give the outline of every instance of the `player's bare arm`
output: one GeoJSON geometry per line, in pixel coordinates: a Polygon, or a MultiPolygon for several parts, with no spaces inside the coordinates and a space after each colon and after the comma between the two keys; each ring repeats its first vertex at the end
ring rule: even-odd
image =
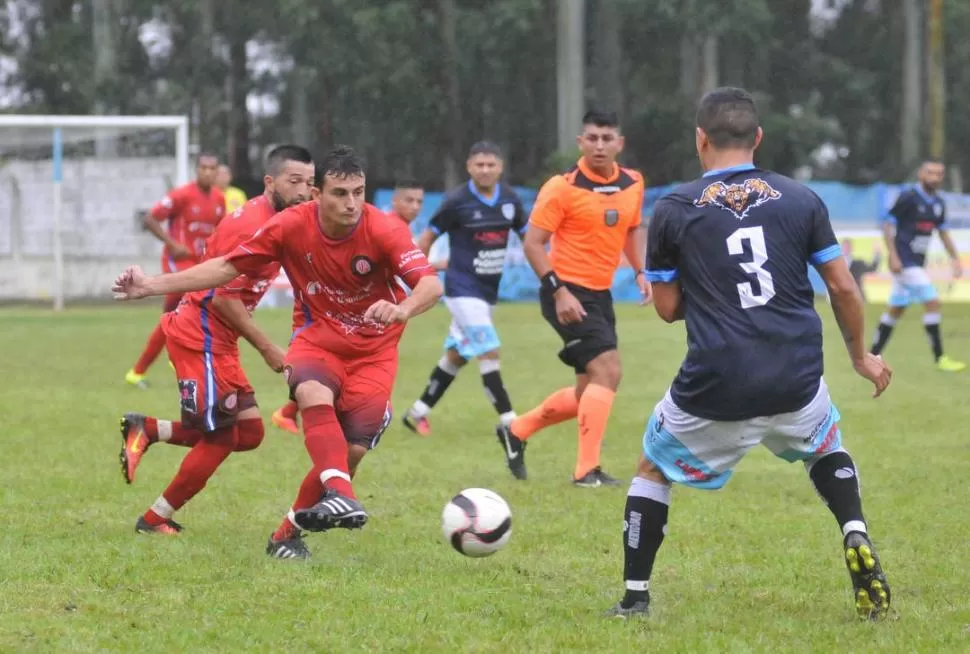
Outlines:
{"type": "MultiPolygon", "coordinates": [[[[549,276],[554,274],[546,249],[553,233],[532,224],[526,232],[523,242],[524,253],[530,265],[540,279],[546,284],[549,276]]],[[[566,287],[560,285],[554,293],[556,305],[557,317],[562,325],[580,323],[587,314],[582,305],[566,287]]]]}
{"type": "Polygon", "coordinates": [[[658,316],[667,323],[671,323],[684,319],[684,310],[682,289],[679,281],[676,280],[668,283],[657,282],[652,284],[653,301],[658,316]]]}
{"type": "Polygon", "coordinates": [[[176,293],[182,293],[219,287],[235,279],[239,274],[236,268],[223,257],[217,257],[180,272],[147,277],[139,266],[129,267],[116,279],[111,289],[116,300],[124,301],[176,293]]]}
{"type": "Polygon", "coordinates": [[[885,221],[882,226],[883,237],[887,248],[888,258],[888,265],[891,272],[898,273],[902,271],[902,265],[895,244],[895,226],[889,221],[885,221]]]}
{"type": "Polygon", "coordinates": [[[646,229],[640,225],[629,231],[624,246],[624,254],[635,271],[635,279],[641,294],[641,304],[645,305],[649,304],[652,298],[652,287],[646,276],[644,265],[646,260],[646,248],[647,238],[646,229]]]}
{"type": "Polygon", "coordinates": [[[146,213],[142,219],[145,228],[167,247],[173,258],[177,260],[190,256],[191,252],[182,244],[175,240],[168,234],[159,221],[155,219],[151,213],[146,213]]]}
{"type": "Polygon", "coordinates": [[[958,278],[962,276],[962,267],[959,252],[948,229],[939,229],[938,232],[945,249],[950,258],[954,277],[958,278]]]}
{"type": "Polygon", "coordinates": [[[405,323],[411,318],[425,312],[435,305],[443,294],[443,287],[439,279],[435,276],[426,276],[421,278],[412,290],[411,294],[399,304],[385,300],[379,300],[369,307],[364,316],[364,321],[386,325],[394,323],[405,323]]]}
{"type": "Polygon", "coordinates": [[[214,311],[237,333],[248,341],[261,355],[268,366],[276,372],[282,371],[285,351],[274,343],[257,325],[240,299],[217,293],[213,298],[211,305],[214,311]]]}
{"type": "Polygon", "coordinates": [[[893,371],[881,358],[868,352],[864,340],[864,305],[857,285],[844,258],[839,257],[817,267],[825,283],[829,293],[834,315],[841,331],[851,360],[856,372],[872,382],[875,386],[874,397],[878,397],[889,385],[893,371]]]}

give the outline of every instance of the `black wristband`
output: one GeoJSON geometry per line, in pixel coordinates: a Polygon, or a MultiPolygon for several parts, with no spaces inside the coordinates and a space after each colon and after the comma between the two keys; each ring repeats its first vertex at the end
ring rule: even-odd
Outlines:
{"type": "Polygon", "coordinates": [[[563,284],[554,271],[550,271],[541,278],[541,287],[551,294],[556,292],[563,284]]]}

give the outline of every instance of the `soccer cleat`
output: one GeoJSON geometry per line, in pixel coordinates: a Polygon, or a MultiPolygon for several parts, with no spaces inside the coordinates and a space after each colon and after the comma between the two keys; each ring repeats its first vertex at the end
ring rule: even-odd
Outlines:
{"type": "Polygon", "coordinates": [[[282,409],[278,409],[272,414],[271,421],[276,427],[284,431],[297,435],[300,433],[300,429],[295,419],[286,417],[282,412],[282,409]]]}
{"type": "Polygon", "coordinates": [[[353,529],[363,528],[369,517],[358,500],[340,495],[335,491],[329,489],[320,501],[311,508],[295,510],[293,520],[299,528],[313,532],[325,531],[336,528],[353,529]]]}
{"type": "Polygon", "coordinates": [[[573,478],[573,484],[578,487],[587,488],[594,488],[604,486],[617,486],[621,484],[619,480],[609,475],[602,471],[601,467],[597,466],[582,477],[577,479],[573,478]]]}
{"type": "Polygon", "coordinates": [[[502,446],[504,451],[507,464],[510,471],[515,478],[521,480],[527,480],[527,471],[525,463],[524,453],[526,448],[526,442],[521,440],[513,434],[510,427],[499,424],[496,428],[496,434],[499,442],[502,446]]]}
{"type": "Polygon", "coordinates": [[[426,416],[416,417],[411,416],[410,412],[406,412],[402,420],[404,426],[413,432],[422,436],[426,437],[431,435],[431,429],[429,420],[426,416]]]}
{"type": "Polygon", "coordinates": [[[134,369],[130,369],[125,376],[125,382],[128,384],[143,390],[147,389],[149,385],[145,379],[145,375],[136,373],[134,369]]]}
{"type": "Polygon", "coordinates": [[[945,372],[958,372],[962,371],[966,368],[966,364],[952,359],[944,355],[937,358],[936,365],[939,370],[945,372]]]}
{"type": "Polygon", "coordinates": [[[150,525],[142,516],[138,518],[135,527],[135,532],[142,534],[152,534],[177,535],[183,531],[183,527],[172,519],[165,520],[166,522],[156,526],[150,525]]]}
{"type": "Polygon", "coordinates": [[[135,478],[135,472],[143,455],[147,450],[151,443],[145,431],[145,415],[129,413],[120,418],[122,445],[119,458],[123,475],[127,484],[132,484],[135,478]]]}
{"type": "Polygon", "coordinates": [[[610,618],[627,619],[633,617],[647,617],[649,614],[649,605],[650,599],[648,594],[644,600],[635,602],[630,607],[624,608],[622,602],[617,603],[616,605],[605,612],[604,616],[610,618]]]}
{"type": "Polygon", "coordinates": [[[311,558],[311,552],[307,547],[303,540],[302,535],[298,534],[283,541],[275,541],[271,534],[266,549],[266,554],[273,558],[284,559],[300,559],[305,560],[311,558]]]}
{"type": "Polygon", "coordinates": [[[850,532],[844,539],[844,551],[846,564],[849,571],[853,586],[856,611],[860,618],[876,621],[886,615],[890,607],[891,601],[890,587],[881,567],[878,556],[868,536],[860,532],[850,532]]]}

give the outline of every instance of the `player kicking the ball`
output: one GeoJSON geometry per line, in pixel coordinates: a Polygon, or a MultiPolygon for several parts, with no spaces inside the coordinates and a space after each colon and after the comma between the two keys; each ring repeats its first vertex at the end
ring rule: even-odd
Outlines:
{"type": "Polygon", "coordinates": [[[295,333],[285,357],[284,374],[301,415],[306,445],[313,466],[304,479],[292,508],[269,540],[266,553],[277,558],[308,558],[309,552],[302,540],[302,530],[322,531],[334,528],[361,528],[369,516],[355,495],[351,480],[362,457],[378,443],[391,418],[390,398],[398,363],[397,346],[407,321],[433,307],[442,294],[441,284],[422,252],[414,246],[407,227],[364,202],[365,174],[362,162],[349,147],[336,147],[319,162],[316,175],[317,200],[292,207],[274,216],[261,230],[226,256],[216,257],[178,274],[146,277],[139,267],[130,267],[114,282],[113,291],[120,300],[216,287],[242,274],[252,274],[272,263],[279,262],[294,287],[295,308],[303,318],[294,321],[295,333]],[[394,281],[398,275],[413,290],[409,297],[394,281]]]}
{"type": "Polygon", "coordinates": [[[785,461],[802,461],[814,486],[839,523],[858,614],[873,618],[884,615],[890,606],[890,589],[867,531],[855,463],[841,443],[840,418],[823,379],[822,327],[806,268],[813,263],[824,280],[855,371],[874,384],[876,397],[890,384],[891,370],[880,358],[865,351],[862,299],[831,227],[825,205],[812,191],[788,178],[754,167],[752,158],[762,136],[752,95],[740,89],[722,88],[703,96],[697,114],[696,145],[705,176],[678,188],[657,202],[648,232],[648,271],[657,313],[668,322],[684,319],[690,344],[688,354],[674,382],[649,419],[643,441],[643,456],[628,492],[624,526],[624,574],[626,595],[608,614],[619,617],[648,613],[649,583],[655,557],[666,533],[672,482],[703,489],[722,488],[743,456],[760,443],[785,461]]]}
{"type": "MultiPolygon", "coordinates": [[[[182,420],[172,422],[129,412],[122,420],[122,445],[120,458],[125,481],[132,483],[142,457],[153,444],[161,442],[191,448],[172,483],[136,523],[136,532],[176,534],[183,528],[172,519],[173,513],[201,491],[219,466],[233,452],[248,451],[260,446],[265,431],[252,388],[242,369],[237,341],[241,336],[260,352],[267,364],[278,372],[282,369],[284,353],[257,326],[250,315],[279,272],[280,263],[268,263],[260,269],[253,268],[224,286],[187,295],[175,311],[164,315],[162,323],[169,355],[178,379],[182,420]]],[[[300,146],[287,145],[274,148],[267,157],[264,193],[244,205],[221,223],[206,244],[205,258],[222,257],[253,236],[276,212],[310,199],[315,171],[310,153],[300,146]]]]}

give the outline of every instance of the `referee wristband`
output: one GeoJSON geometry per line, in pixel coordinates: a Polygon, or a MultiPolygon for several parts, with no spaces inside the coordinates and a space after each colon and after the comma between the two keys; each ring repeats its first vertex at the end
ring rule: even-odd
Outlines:
{"type": "Polygon", "coordinates": [[[563,284],[554,271],[550,271],[541,278],[541,287],[550,293],[554,293],[563,286],[563,284]]]}

